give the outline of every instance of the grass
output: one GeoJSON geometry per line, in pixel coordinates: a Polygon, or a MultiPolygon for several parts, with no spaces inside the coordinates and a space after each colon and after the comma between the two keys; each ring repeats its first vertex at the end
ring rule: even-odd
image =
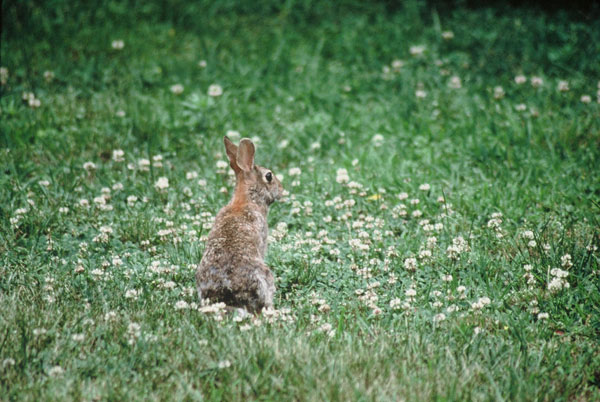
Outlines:
{"type": "Polygon", "coordinates": [[[599,102],[600,30],[594,19],[530,9],[468,8],[412,2],[399,6],[345,2],[335,7],[319,2],[262,3],[208,2],[103,3],[72,6],[59,2],[3,3],[1,63],[9,72],[0,92],[0,393],[5,400],[176,399],[341,400],[600,400],[600,267],[599,263],[600,135],[599,102]],[[277,279],[276,312],[240,322],[230,316],[203,311],[195,295],[194,272],[215,213],[230,198],[232,179],[217,163],[224,160],[223,135],[237,132],[257,143],[257,161],[279,175],[290,194],[270,211],[271,238],[267,260],[277,279]],[[22,93],[31,91],[41,106],[31,108],[22,93]],[[161,177],[169,178],[166,192],[154,186],[161,177]],[[208,95],[213,83],[223,88],[220,96],[208,95]],[[123,40],[123,49],[112,48],[113,40],[123,40]],[[569,90],[557,90],[564,79],[569,90]]]}

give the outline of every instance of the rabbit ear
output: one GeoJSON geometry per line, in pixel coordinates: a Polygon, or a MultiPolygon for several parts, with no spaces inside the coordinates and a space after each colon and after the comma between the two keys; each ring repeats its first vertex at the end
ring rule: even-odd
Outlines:
{"type": "Polygon", "coordinates": [[[238,167],[242,170],[247,172],[251,171],[254,167],[254,161],[255,149],[254,145],[251,140],[244,138],[240,141],[237,153],[236,162],[238,167]]]}
{"type": "Polygon", "coordinates": [[[226,150],[227,155],[230,162],[230,167],[237,173],[241,171],[240,167],[238,166],[236,161],[237,159],[238,147],[233,143],[225,135],[224,139],[224,142],[226,150]]]}

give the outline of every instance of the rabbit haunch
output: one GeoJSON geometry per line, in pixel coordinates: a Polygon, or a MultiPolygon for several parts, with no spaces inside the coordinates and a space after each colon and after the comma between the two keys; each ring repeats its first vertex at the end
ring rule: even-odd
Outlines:
{"type": "Polygon", "coordinates": [[[283,189],[280,182],[271,171],[254,164],[255,147],[249,139],[242,139],[238,148],[225,136],[224,141],[230,164],[236,175],[236,187],[231,201],[219,211],[207,240],[203,257],[196,272],[197,289],[200,299],[208,299],[212,302],[223,302],[230,307],[244,308],[253,313],[260,312],[263,308],[272,306],[275,289],[273,276],[269,268],[263,261],[267,247],[268,227],[267,222],[268,206],[281,197],[283,189]]]}

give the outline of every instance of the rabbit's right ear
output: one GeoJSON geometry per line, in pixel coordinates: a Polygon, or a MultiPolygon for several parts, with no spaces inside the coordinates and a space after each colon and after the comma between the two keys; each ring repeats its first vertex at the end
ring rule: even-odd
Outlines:
{"type": "Polygon", "coordinates": [[[238,147],[233,143],[225,135],[224,140],[224,142],[226,150],[227,155],[230,162],[230,167],[235,171],[233,172],[239,173],[241,170],[239,166],[237,164],[237,157],[238,147]]]}

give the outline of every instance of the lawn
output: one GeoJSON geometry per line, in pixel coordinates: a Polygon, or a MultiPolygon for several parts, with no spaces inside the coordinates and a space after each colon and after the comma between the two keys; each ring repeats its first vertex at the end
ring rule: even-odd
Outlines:
{"type": "Polygon", "coordinates": [[[0,93],[0,400],[600,400],[600,28],[591,5],[588,13],[502,6],[469,8],[437,2],[257,2],[113,1],[71,2],[55,1],[3,1],[0,93]],[[223,144],[225,134],[236,143],[245,136],[255,141],[257,163],[273,170],[286,190],[286,197],[271,206],[268,263],[276,278],[275,309],[246,319],[198,301],[193,277],[216,213],[231,198],[233,183],[223,144]]]}

